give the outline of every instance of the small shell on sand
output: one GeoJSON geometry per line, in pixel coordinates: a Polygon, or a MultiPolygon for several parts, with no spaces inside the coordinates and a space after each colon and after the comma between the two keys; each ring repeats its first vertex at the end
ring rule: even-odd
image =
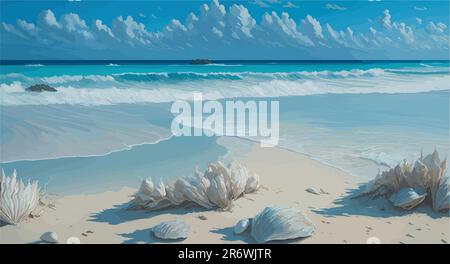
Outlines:
{"type": "Polygon", "coordinates": [[[177,239],[184,239],[188,237],[190,233],[190,226],[184,221],[180,219],[177,219],[177,220],[161,222],[161,223],[153,227],[152,230],[153,234],[158,238],[163,239],[168,239],[172,240],[177,239]]]}
{"type": "Polygon", "coordinates": [[[234,227],[234,233],[236,234],[240,234],[246,231],[248,228],[250,224],[250,223],[249,219],[241,219],[243,220],[239,220],[234,227]]]}
{"type": "Polygon", "coordinates": [[[427,194],[425,193],[421,195],[418,194],[414,189],[410,188],[403,188],[396,193],[395,193],[390,197],[390,201],[392,202],[394,206],[402,208],[406,210],[408,210],[412,209],[421,203],[425,198],[427,194]]]}
{"type": "Polygon", "coordinates": [[[56,233],[54,232],[45,232],[45,233],[41,235],[40,239],[45,242],[52,243],[58,243],[59,241],[58,242],[58,237],[56,233]]]}
{"type": "Polygon", "coordinates": [[[315,228],[315,227],[311,220],[298,209],[284,206],[270,206],[272,207],[267,207],[251,220],[251,236],[259,243],[263,243],[275,240],[283,240],[301,238],[311,236],[315,228]]]}
{"type": "Polygon", "coordinates": [[[310,187],[306,189],[306,191],[313,194],[320,195],[320,192],[314,188],[312,187],[310,187]]]}

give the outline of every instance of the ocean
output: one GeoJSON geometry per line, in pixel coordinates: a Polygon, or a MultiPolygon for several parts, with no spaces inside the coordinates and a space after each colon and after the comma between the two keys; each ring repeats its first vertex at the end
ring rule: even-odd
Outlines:
{"type": "Polygon", "coordinates": [[[204,100],[278,100],[280,107],[280,147],[309,155],[313,158],[347,171],[364,180],[372,179],[379,170],[384,170],[404,160],[413,161],[423,152],[427,153],[436,149],[446,158],[449,153],[449,108],[450,74],[448,61],[223,61],[207,65],[192,65],[184,61],[2,61],[0,68],[0,105],[1,109],[0,138],[0,166],[8,174],[15,168],[22,179],[38,179],[48,191],[60,193],[85,193],[119,188],[124,185],[137,187],[141,179],[148,177],[167,179],[190,175],[196,166],[204,168],[208,162],[235,158],[251,149],[250,141],[244,140],[239,145],[219,137],[173,137],[169,128],[174,116],[170,112],[171,103],[178,99],[192,100],[192,93],[201,92],[204,100]],[[56,88],[57,92],[30,93],[24,89],[36,83],[44,83],[56,88]]]}

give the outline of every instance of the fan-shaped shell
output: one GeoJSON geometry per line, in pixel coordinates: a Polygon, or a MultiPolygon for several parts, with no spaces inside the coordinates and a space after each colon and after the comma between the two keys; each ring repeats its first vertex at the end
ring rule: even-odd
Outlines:
{"type": "Polygon", "coordinates": [[[6,176],[3,170],[1,170],[0,183],[0,224],[2,222],[15,225],[23,221],[28,218],[30,214],[37,206],[39,198],[39,188],[37,181],[25,183],[21,180],[17,178],[17,173],[15,169],[10,177],[6,176]]]}
{"type": "Polygon", "coordinates": [[[437,189],[433,197],[433,209],[436,211],[442,211],[449,210],[450,208],[450,179],[449,175],[445,175],[441,180],[437,189]]]}
{"type": "Polygon", "coordinates": [[[230,183],[231,191],[231,197],[232,199],[236,199],[244,193],[248,179],[249,175],[249,173],[246,167],[242,166],[240,163],[236,162],[232,162],[230,165],[230,177],[231,185],[230,183]]]}
{"type": "Polygon", "coordinates": [[[283,240],[307,237],[312,235],[315,227],[311,220],[298,209],[289,207],[279,206],[270,206],[272,207],[267,207],[252,219],[251,228],[251,236],[259,243],[263,243],[274,240],[283,240]]]}
{"type": "Polygon", "coordinates": [[[161,239],[184,239],[188,237],[190,233],[190,226],[184,221],[180,219],[177,219],[177,220],[161,222],[161,223],[153,227],[152,230],[153,234],[157,237],[161,239]]]}
{"type": "Polygon", "coordinates": [[[258,174],[253,173],[249,173],[248,176],[245,188],[245,193],[252,193],[257,191],[260,187],[260,179],[258,174]]]}
{"type": "Polygon", "coordinates": [[[246,231],[248,228],[250,224],[250,223],[249,219],[242,219],[238,221],[234,227],[234,229],[233,229],[235,234],[240,234],[246,231]]]}
{"type": "Polygon", "coordinates": [[[45,242],[52,243],[57,243],[59,242],[58,238],[57,233],[53,232],[45,232],[45,233],[41,235],[40,239],[45,242]]]}
{"type": "Polygon", "coordinates": [[[427,194],[426,193],[419,195],[414,189],[410,188],[403,188],[398,191],[398,192],[393,194],[390,198],[390,200],[393,204],[394,206],[403,208],[404,209],[408,210],[412,209],[421,203],[425,199],[427,194]]]}
{"type": "Polygon", "coordinates": [[[209,180],[210,184],[207,190],[207,196],[210,202],[223,209],[227,209],[231,207],[232,201],[231,195],[230,178],[229,170],[225,167],[220,164],[210,164],[205,174],[205,178],[209,180]]]}

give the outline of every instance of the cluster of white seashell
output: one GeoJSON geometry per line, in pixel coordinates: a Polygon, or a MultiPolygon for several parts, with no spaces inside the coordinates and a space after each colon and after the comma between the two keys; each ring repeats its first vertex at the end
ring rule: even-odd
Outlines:
{"type": "Polygon", "coordinates": [[[134,196],[134,198],[131,203],[131,208],[138,209],[156,210],[174,206],[180,205],[186,202],[191,202],[208,209],[217,207],[226,210],[231,208],[232,202],[244,194],[254,192],[258,190],[260,186],[259,176],[250,172],[246,167],[237,162],[233,162],[226,166],[220,162],[208,164],[207,170],[203,174],[197,170],[194,177],[187,177],[178,179],[170,184],[166,185],[161,181],[155,186],[150,178],[143,181],[138,192],[134,196]]]}
{"type": "Polygon", "coordinates": [[[5,176],[3,169],[2,171],[0,181],[0,222],[14,225],[19,223],[28,218],[30,214],[37,206],[39,198],[39,190],[37,182],[30,182],[26,184],[20,180],[18,180],[16,171],[14,170],[11,176],[5,176]]]}
{"type": "Polygon", "coordinates": [[[442,211],[450,209],[450,194],[449,190],[450,184],[446,160],[441,161],[436,150],[431,154],[427,155],[424,159],[423,155],[416,161],[413,167],[405,161],[393,168],[380,174],[368,184],[366,189],[360,194],[369,196],[373,198],[381,196],[388,196],[390,201],[396,206],[408,210],[412,209],[424,201],[427,196],[431,197],[432,204],[434,211],[442,211]]]}
{"type": "Polygon", "coordinates": [[[259,243],[264,243],[270,241],[295,239],[307,237],[311,236],[315,230],[315,226],[309,218],[305,215],[299,209],[285,206],[269,206],[264,209],[252,219],[243,219],[237,222],[237,223],[234,227],[235,234],[240,234],[250,229],[251,236],[259,243]]]}

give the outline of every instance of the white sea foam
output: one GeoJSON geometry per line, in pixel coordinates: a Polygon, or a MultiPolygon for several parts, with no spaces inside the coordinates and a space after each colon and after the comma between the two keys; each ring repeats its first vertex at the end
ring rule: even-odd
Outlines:
{"type": "Polygon", "coordinates": [[[6,94],[13,93],[17,93],[24,92],[25,89],[24,88],[21,83],[22,82],[16,81],[12,82],[14,83],[8,84],[3,84],[5,83],[0,84],[0,93],[4,93],[6,94]]]}
{"type": "Polygon", "coordinates": [[[350,93],[358,94],[375,93],[415,93],[449,89],[450,74],[443,74],[443,67],[423,68],[384,69],[376,68],[365,70],[357,69],[333,71],[257,72],[248,71],[243,72],[128,72],[105,75],[68,75],[37,77],[30,77],[22,74],[14,73],[0,75],[0,94],[2,98],[0,105],[30,105],[63,104],[99,105],[127,103],[150,103],[171,102],[177,100],[191,100],[193,92],[201,92],[206,100],[214,100],[226,98],[298,96],[324,94],[331,93],[335,94],[350,93]],[[53,86],[58,89],[58,93],[47,93],[33,94],[24,91],[27,86],[42,82],[53,86]]]}
{"type": "Polygon", "coordinates": [[[186,81],[209,80],[237,80],[252,81],[283,80],[294,80],[317,79],[324,80],[366,78],[376,77],[403,78],[405,74],[415,75],[420,74],[440,75],[449,73],[448,69],[440,67],[424,68],[383,69],[377,68],[365,70],[358,69],[334,71],[325,70],[321,71],[306,71],[284,72],[254,72],[250,71],[236,72],[227,72],[225,71],[217,72],[128,72],[99,75],[101,74],[91,75],[62,75],[39,77],[31,77],[17,73],[12,73],[0,75],[0,81],[5,82],[10,81],[26,81],[31,83],[42,82],[50,84],[67,84],[71,85],[77,82],[92,81],[99,83],[104,82],[137,82],[154,83],[168,81],[186,81]]]}
{"type": "Polygon", "coordinates": [[[224,64],[216,63],[212,63],[210,64],[206,64],[203,66],[216,66],[231,67],[235,67],[244,66],[241,64],[224,64]]]}
{"type": "Polygon", "coordinates": [[[376,164],[388,167],[393,167],[400,162],[401,162],[404,157],[400,156],[398,156],[390,155],[384,152],[370,151],[367,151],[363,152],[359,155],[357,157],[375,162],[376,164]]]}
{"type": "MultiPolygon", "coordinates": [[[[201,92],[205,100],[214,100],[226,98],[259,97],[301,96],[323,94],[349,94],[386,93],[390,94],[401,93],[414,93],[441,90],[448,90],[449,76],[436,76],[423,78],[419,76],[415,78],[402,78],[401,80],[391,78],[379,79],[375,83],[369,79],[345,80],[336,80],[332,81],[322,80],[270,80],[263,82],[251,82],[241,81],[233,82],[218,80],[210,81],[205,84],[194,82],[185,85],[173,84],[131,86],[127,88],[114,86],[109,88],[62,86],[55,86],[58,92],[34,94],[24,91],[24,84],[17,81],[10,84],[1,84],[0,91],[2,105],[30,105],[63,104],[98,105],[105,105],[125,103],[152,103],[171,102],[177,100],[192,100],[192,92],[201,92]]],[[[58,78],[48,79],[55,83],[67,78],[77,79],[82,77],[72,77],[62,76],[58,78]]]]}
{"type": "Polygon", "coordinates": [[[47,83],[52,84],[58,84],[72,82],[78,82],[83,80],[100,81],[114,81],[114,77],[107,75],[60,75],[62,76],[57,76],[45,77],[41,78],[41,80],[47,83]]]}

